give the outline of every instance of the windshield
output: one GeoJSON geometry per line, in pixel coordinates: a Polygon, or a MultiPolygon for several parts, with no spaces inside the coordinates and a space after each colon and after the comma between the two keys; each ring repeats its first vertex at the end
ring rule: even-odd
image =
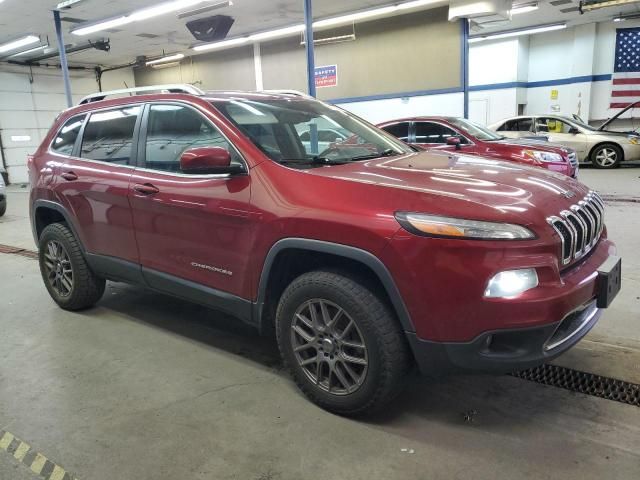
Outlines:
{"type": "Polygon", "coordinates": [[[474,122],[464,119],[458,118],[448,119],[450,123],[468,134],[482,141],[491,141],[502,140],[504,137],[474,122]]]}
{"type": "Polygon", "coordinates": [[[296,97],[288,99],[246,99],[238,98],[212,101],[215,107],[243,131],[246,136],[263,152],[273,160],[291,166],[303,168],[319,165],[340,164],[385,156],[399,155],[414,152],[411,148],[393,137],[338,108],[315,100],[296,97]]]}

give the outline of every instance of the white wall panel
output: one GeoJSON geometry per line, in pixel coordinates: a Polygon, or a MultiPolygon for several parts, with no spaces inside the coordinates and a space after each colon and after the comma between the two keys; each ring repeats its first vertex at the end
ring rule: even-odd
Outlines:
{"type": "Polygon", "coordinates": [[[373,123],[377,123],[398,118],[426,115],[440,115],[463,116],[463,93],[453,93],[451,94],[429,95],[404,98],[373,100],[346,103],[342,103],[337,106],[352,112],[361,117],[373,123]]]}
{"type": "Polygon", "coordinates": [[[518,39],[510,39],[508,40],[483,42],[471,45],[469,51],[469,85],[484,85],[500,83],[513,82],[517,80],[518,72],[518,60],[519,44],[518,39]]]}
{"type": "MultiPolygon", "coordinates": [[[[62,76],[60,71],[47,69],[34,69],[32,76],[27,69],[11,66],[2,66],[6,71],[0,72],[0,133],[3,144],[3,156],[10,182],[18,183],[27,181],[26,163],[27,155],[35,151],[59,113],[67,107],[62,76]],[[28,135],[32,139],[28,142],[15,142],[10,140],[12,135],[28,135]]],[[[73,99],[76,104],[85,95],[98,91],[98,86],[93,71],[81,72],[71,71],[71,82],[73,99]]],[[[124,69],[105,74],[103,78],[103,89],[122,88],[126,85],[135,86],[132,69],[124,69]]]]}

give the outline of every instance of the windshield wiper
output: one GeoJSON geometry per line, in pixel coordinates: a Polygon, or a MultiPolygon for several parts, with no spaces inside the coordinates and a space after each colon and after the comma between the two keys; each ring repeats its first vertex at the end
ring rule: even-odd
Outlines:
{"type": "Polygon", "coordinates": [[[331,159],[324,157],[320,157],[316,156],[309,158],[290,158],[286,159],[278,160],[279,163],[288,164],[307,164],[309,163],[315,165],[340,165],[345,164],[350,162],[347,160],[343,160],[331,159]]]}
{"type": "Polygon", "coordinates": [[[354,161],[358,161],[362,160],[373,159],[382,157],[386,157],[399,155],[400,154],[392,149],[387,149],[382,152],[371,154],[353,157],[349,160],[354,161]]]}

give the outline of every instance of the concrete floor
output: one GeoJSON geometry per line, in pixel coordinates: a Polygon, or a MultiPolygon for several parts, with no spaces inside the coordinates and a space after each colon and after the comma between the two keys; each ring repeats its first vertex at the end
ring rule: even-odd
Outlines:
{"type": "MultiPolygon", "coordinates": [[[[67,313],[54,306],[41,283],[36,260],[0,253],[0,428],[11,432],[81,479],[228,479],[263,480],[332,478],[341,479],[422,479],[489,478],[640,479],[640,408],[501,376],[456,377],[436,382],[415,378],[405,393],[382,414],[364,421],[341,418],[318,409],[300,395],[281,368],[275,346],[220,313],[126,285],[111,283],[98,307],[81,313],[67,313]],[[472,423],[464,420],[467,412],[475,412],[472,423]]],[[[607,217],[610,234],[618,243],[624,264],[623,292],[588,337],[556,363],[640,383],[640,203],[609,201],[607,217]]],[[[8,215],[0,220],[0,244],[34,248],[28,224],[26,190],[10,188],[8,215]]],[[[629,198],[640,197],[640,168],[626,168],[611,172],[583,169],[581,179],[595,189],[629,198]]],[[[29,470],[0,449],[0,480],[37,478],[29,470]]]]}

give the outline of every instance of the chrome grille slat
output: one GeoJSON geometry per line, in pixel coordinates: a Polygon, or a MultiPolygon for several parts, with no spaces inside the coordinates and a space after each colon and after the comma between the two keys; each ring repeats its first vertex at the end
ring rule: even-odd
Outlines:
{"type": "Polygon", "coordinates": [[[561,239],[561,264],[566,265],[586,255],[598,242],[604,228],[604,203],[598,194],[592,190],[584,199],[555,215],[547,218],[547,221],[561,239]]]}

